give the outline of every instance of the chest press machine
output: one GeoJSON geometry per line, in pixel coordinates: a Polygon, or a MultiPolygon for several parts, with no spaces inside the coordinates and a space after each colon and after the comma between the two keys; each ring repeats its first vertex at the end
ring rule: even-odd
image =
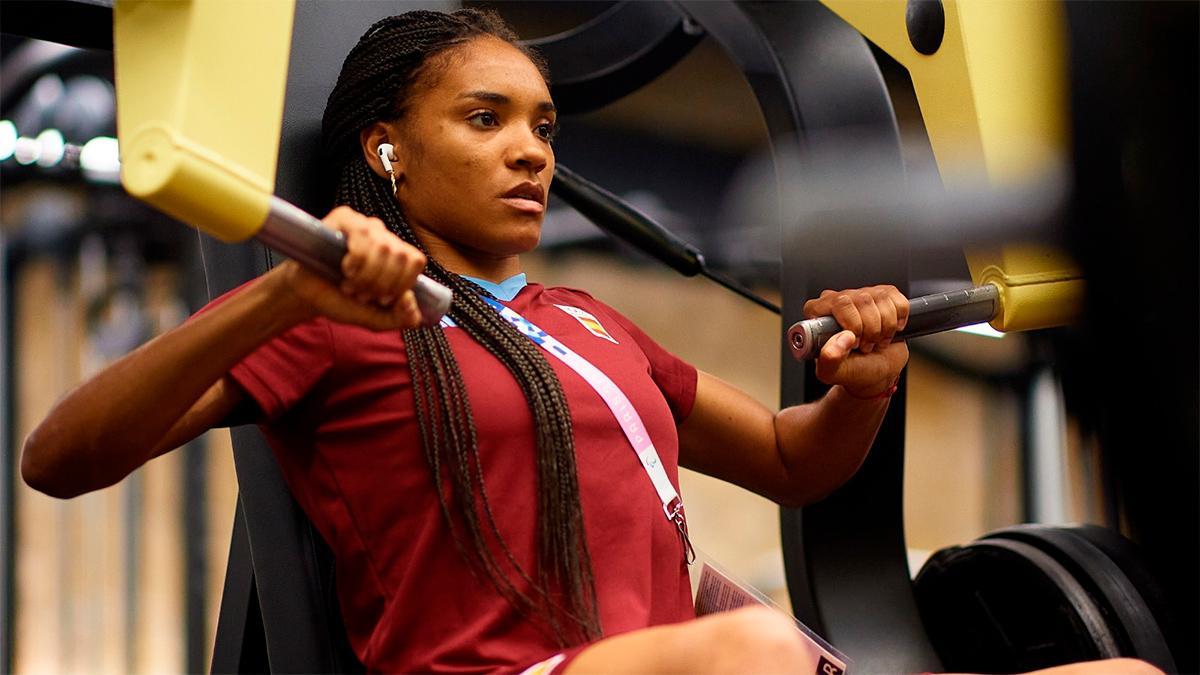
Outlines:
{"type": "MultiPolygon", "coordinates": [[[[621,2],[579,28],[535,41],[552,64],[555,100],[564,114],[595,109],[633,92],[673,66],[705,35],[719,43],[747,76],[771,136],[781,226],[782,316],[787,326],[799,324],[803,300],[823,288],[887,282],[909,292],[909,247],[920,245],[920,235],[903,229],[891,233],[895,253],[863,270],[824,250],[815,255],[812,223],[789,222],[783,195],[799,179],[788,159],[838,153],[838,129],[850,128],[875,140],[874,169],[903,183],[905,166],[894,107],[870,42],[908,70],[944,185],[1003,184],[1045,169],[1068,155],[1069,135],[1083,125],[1068,112],[1066,35],[1086,54],[1088,11],[1046,3],[827,0],[818,3],[683,2],[621,2]]],[[[907,564],[901,511],[904,435],[904,381],[869,459],[851,483],[820,505],[782,512],[782,533],[789,588],[796,614],[871,672],[917,672],[941,667],[997,670],[1045,664],[1046,660],[1128,655],[1143,657],[1168,670],[1195,670],[1195,649],[1177,636],[1195,634],[1194,606],[1167,599],[1129,542],[1101,528],[1009,528],[960,549],[939,552],[912,584],[907,564]],[[1057,625],[1029,627],[1030,615],[999,601],[1024,589],[1047,599],[1036,611],[1066,617],[1057,625]],[[1048,635],[1063,648],[1038,651],[1048,635]],[[962,598],[983,598],[981,607],[962,598]]],[[[316,184],[315,148],[322,108],[342,58],[364,26],[398,8],[375,3],[224,3],[201,0],[169,4],[119,0],[112,9],[122,147],[144,122],[166,123],[182,150],[180,179],[148,200],[229,241],[243,240],[254,230],[226,228],[219,215],[199,223],[200,201],[251,189],[319,214],[328,200],[316,184]],[[157,86],[167,104],[152,112],[130,105],[131,92],[157,86]]],[[[361,670],[340,628],[328,550],[289,496],[269,450],[255,428],[233,428],[239,500],[213,661],[213,672],[353,672],[361,670]]],[[[1004,331],[1054,325],[1078,313],[1082,274],[1066,257],[996,245],[967,252],[974,283],[991,284],[993,325],[1004,331]]],[[[211,296],[269,269],[271,253],[256,243],[226,243],[200,237],[211,296]]],[[[783,358],[781,405],[817,399],[823,388],[801,361],[783,358]]],[[[560,180],[559,196],[604,220],[603,196],[586,195],[586,182],[560,180]]],[[[125,172],[133,178],[156,150],[142,156],[125,149],[125,172]]],[[[682,246],[694,259],[684,273],[705,273],[702,257],[682,246]]],[[[1196,570],[1195,546],[1183,550],[1183,569],[1196,570]]],[[[1135,526],[1155,514],[1128,504],[1135,526]]],[[[662,233],[633,213],[633,230],[662,233]]],[[[782,346],[786,356],[797,347],[793,330],[782,346]]]]}

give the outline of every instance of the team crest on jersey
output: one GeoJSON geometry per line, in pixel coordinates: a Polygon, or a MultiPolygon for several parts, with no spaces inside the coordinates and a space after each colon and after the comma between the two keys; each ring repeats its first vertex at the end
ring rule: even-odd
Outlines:
{"type": "Polygon", "coordinates": [[[560,305],[555,305],[560,309],[577,320],[582,325],[592,334],[597,337],[608,340],[615,344],[619,344],[608,332],[594,315],[584,310],[575,307],[560,305]]]}

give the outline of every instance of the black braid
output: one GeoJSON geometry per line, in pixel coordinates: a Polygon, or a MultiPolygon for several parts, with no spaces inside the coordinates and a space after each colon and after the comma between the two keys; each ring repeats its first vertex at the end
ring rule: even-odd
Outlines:
{"type": "MultiPolygon", "coordinates": [[[[560,382],[539,349],[482,300],[479,287],[444,268],[431,257],[425,273],[455,292],[449,315],[458,326],[508,368],[521,388],[532,415],[536,432],[538,558],[535,581],[516,560],[496,524],[485,487],[474,422],[461,371],[441,328],[407,330],[403,335],[413,380],[415,407],[423,447],[443,515],[460,553],[521,613],[552,633],[562,645],[602,636],[590,557],[587,549],[577,475],[571,418],[560,382]],[[532,598],[513,583],[514,573],[534,590],[532,598]],[[497,560],[491,546],[499,546],[504,558],[497,560]]],[[[323,122],[323,143],[329,166],[336,168],[336,202],[382,220],[397,236],[425,251],[424,246],[406,221],[388,181],[373,173],[359,150],[358,132],[375,121],[401,119],[415,84],[437,73],[425,73],[432,57],[485,34],[516,44],[516,35],[495,13],[462,10],[452,13],[416,11],[382,20],[372,25],[348,55],[327,106],[323,122]]],[[[545,76],[545,66],[535,54],[523,49],[545,76]]]]}

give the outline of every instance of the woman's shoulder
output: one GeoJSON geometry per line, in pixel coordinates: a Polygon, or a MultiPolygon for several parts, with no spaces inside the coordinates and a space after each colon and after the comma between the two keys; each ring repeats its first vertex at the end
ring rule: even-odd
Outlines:
{"type": "Polygon", "coordinates": [[[560,300],[577,299],[588,303],[607,307],[607,305],[585,290],[567,286],[547,286],[542,289],[542,295],[548,300],[555,301],[560,300]]]}
{"type": "Polygon", "coordinates": [[[624,315],[605,302],[599,299],[586,290],[567,286],[553,286],[543,288],[542,293],[543,300],[552,304],[572,306],[592,312],[611,316],[616,319],[623,321],[629,321],[624,315]]]}

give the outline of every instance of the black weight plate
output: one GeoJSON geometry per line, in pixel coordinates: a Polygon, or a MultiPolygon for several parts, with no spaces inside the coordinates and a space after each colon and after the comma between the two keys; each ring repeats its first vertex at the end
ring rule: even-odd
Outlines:
{"type": "Polygon", "coordinates": [[[1161,584],[1149,568],[1138,545],[1120,534],[1107,528],[1091,524],[1074,526],[1070,529],[1101,550],[1116,563],[1134,585],[1145,601],[1165,634],[1170,634],[1170,629],[1174,624],[1169,601],[1161,584]]]}
{"type": "MultiPolygon", "coordinates": [[[[1175,671],[1175,664],[1155,614],[1125,570],[1106,550],[1094,544],[1076,528],[1066,528],[1037,525],[1021,525],[988,534],[983,540],[999,538],[1025,542],[1040,549],[1068,569],[1093,597],[1121,646],[1122,655],[1144,659],[1169,672],[1175,671]]],[[[1116,548],[1113,541],[1101,533],[1107,532],[1123,542],[1119,535],[1095,526],[1090,538],[1106,541],[1105,548],[1116,548]]],[[[1150,576],[1129,554],[1124,559],[1131,572],[1141,568],[1141,576],[1150,576]]]]}
{"type": "Polygon", "coordinates": [[[939,551],[927,562],[913,583],[922,621],[947,670],[996,673],[1027,671],[1066,663],[1118,656],[1119,649],[1096,604],[1065,568],[1048,555],[1021,541],[993,540],[939,551]]]}
{"type": "Polygon", "coordinates": [[[1110,529],[1094,525],[1081,525],[1070,528],[1075,532],[1103,551],[1120,567],[1137,589],[1153,614],[1169,645],[1173,644],[1172,637],[1177,627],[1168,597],[1156,574],[1151,570],[1139,546],[1133,541],[1110,529]]]}

